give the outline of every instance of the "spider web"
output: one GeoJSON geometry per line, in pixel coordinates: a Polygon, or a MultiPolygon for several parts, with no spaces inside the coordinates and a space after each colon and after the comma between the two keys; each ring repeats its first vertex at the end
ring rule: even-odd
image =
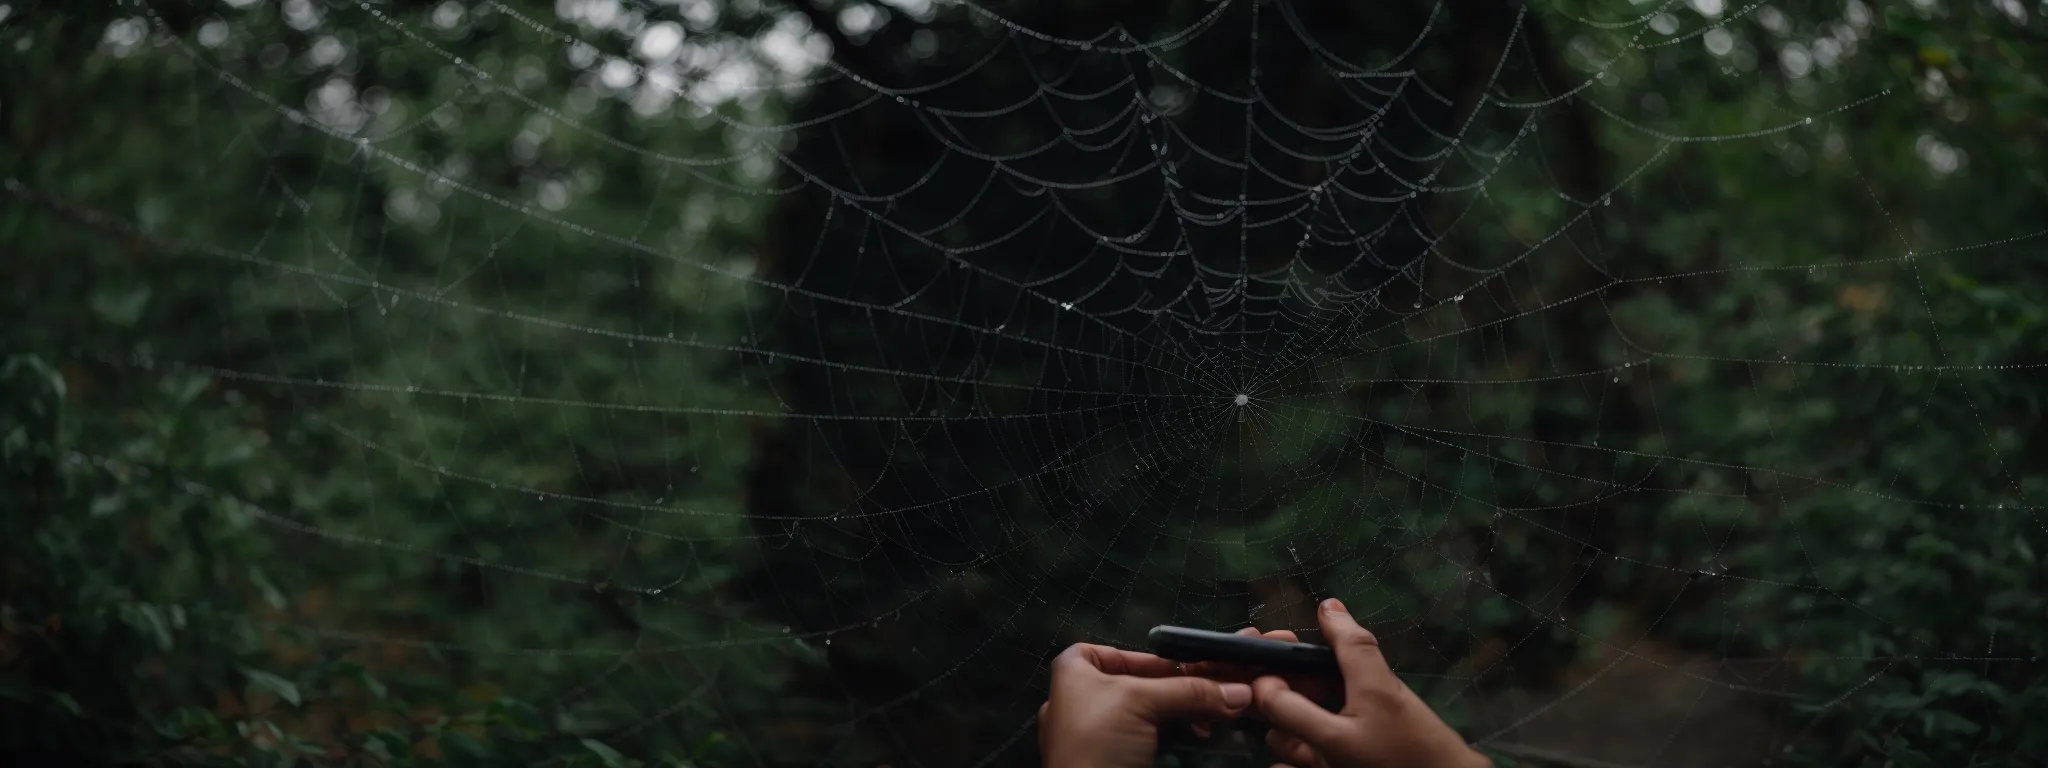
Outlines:
{"type": "MultiPolygon", "coordinates": [[[[172,328],[140,331],[135,348],[90,353],[135,375],[194,374],[292,407],[267,433],[336,450],[346,463],[294,466],[310,486],[403,489],[366,508],[308,514],[284,498],[192,481],[185,486],[331,561],[424,584],[449,569],[474,583],[483,619],[400,630],[378,616],[281,622],[339,647],[399,647],[517,671],[576,728],[618,739],[709,723],[753,763],[800,754],[944,764],[1022,760],[1052,653],[1079,640],[1137,648],[1153,624],[1314,631],[1313,601],[1339,595],[1382,640],[1400,673],[1483,749],[1560,761],[1582,745],[1550,739],[1618,699],[1636,708],[1649,740],[1603,754],[1613,764],[1658,764],[1730,714],[1800,713],[1757,741],[1776,753],[1898,663],[2004,661],[1994,647],[1966,656],[1916,634],[1857,658],[1807,654],[1815,614],[1889,633],[1909,620],[1870,612],[1838,586],[1859,563],[1817,516],[1906,507],[2035,519],[2019,470],[1994,460],[1945,493],[1901,483],[1897,467],[1816,457],[1780,434],[1835,429],[1812,405],[1864,387],[1927,410],[1960,403],[1977,423],[1945,424],[1999,456],[1998,415],[1978,411],[1978,382],[2036,376],[2040,363],[1952,354],[1928,265],[2034,238],[2032,230],[1954,245],[1906,223],[1875,163],[1846,149],[1859,114],[1915,95],[1812,85],[1853,65],[1874,21],[1861,4],[1782,11],[1760,4],[1427,5],[1367,10],[1233,0],[1130,15],[911,1],[798,8],[651,2],[225,3],[196,25],[147,0],[109,28],[105,45],[124,59],[190,72],[192,158],[233,157],[264,171],[235,183],[269,212],[165,243],[222,297],[196,324],[225,339],[211,350],[166,358],[172,328]],[[1687,194],[1687,162],[1767,164],[1787,184],[1853,183],[1876,234],[1809,233],[1839,248],[1703,255],[1636,217],[1687,194]],[[1755,88],[1791,70],[1793,86],[1734,124],[1707,125],[1673,109],[1703,89],[1755,88]],[[578,619],[520,617],[533,602],[597,605],[578,619]],[[1762,541],[1790,547],[1799,565],[1743,557],[1762,541]],[[1680,327],[1733,303],[1740,327],[1680,327]],[[1735,404],[1724,421],[1692,415],[1713,397],[1735,404]],[[1814,306],[1855,320],[1817,325],[1814,306]]],[[[1959,151],[1931,136],[1902,154],[1923,186],[1967,171],[1959,151]]],[[[1174,743],[1184,760],[1235,759],[1253,748],[1231,738],[1174,743]]]]}

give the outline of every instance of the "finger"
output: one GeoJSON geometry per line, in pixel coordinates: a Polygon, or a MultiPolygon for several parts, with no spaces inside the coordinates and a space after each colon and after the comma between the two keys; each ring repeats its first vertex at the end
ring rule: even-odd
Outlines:
{"type": "MultiPolygon", "coordinates": [[[[1340,681],[1322,677],[1302,675],[1282,675],[1290,687],[1308,697],[1319,702],[1339,700],[1342,691],[1340,681]]],[[[1301,642],[1294,631],[1282,629],[1265,632],[1262,636],[1269,639],[1287,642],[1301,642]]]]}
{"type": "MultiPolygon", "coordinates": [[[[1257,674],[1257,670],[1240,664],[1224,662],[1205,661],[1185,664],[1182,670],[1184,674],[1205,677],[1220,681],[1249,683],[1257,674]]],[[[1246,627],[1238,630],[1233,634],[1245,636],[1260,636],[1256,627],[1246,627]]]]}
{"type": "Polygon", "coordinates": [[[1101,674],[1096,662],[1093,650],[1094,646],[1078,643],[1065,648],[1051,663],[1052,686],[1055,691],[1061,688],[1064,681],[1097,677],[1101,674]]]}
{"type": "MultiPolygon", "coordinates": [[[[1185,665],[1184,670],[1185,674],[1202,676],[1221,681],[1244,682],[1248,683],[1265,672],[1257,668],[1245,665],[1223,662],[1198,662],[1185,665]]],[[[1317,700],[1335,699],[1342,689],[1333,683],[1312,677],[1289,677],[1289,683],[1317,700]]],[[[1254,626],[1238,629],[1234,634],[1287,642],[1299,642],[1297,634],[1290,630],[1274,630],[1261,633],[1254,626]]]]}
{"type": "MultiPolygon", "coordinates": [[[[1340,680],[1323,677],[1304,675],[1282,675],[1291,688],[1313,700],[1332,708],[1341,703],[1342,686],[1340,680]]],[[[1291,630],[1282,629],[1265,632],[1262,636],[1269,639],[1287,642],[1300,642],[1296,633],[1291,630]]]]}
{"type": "Polygon", "coordinates": [[[1175,662],[1149,653],[1119,649],[1106,646],[1094,646],[1097,667],[1105,673],[1149,677],[1165,677],[1181,674],[1175,662]]]}
{"type": "Polygon", "coordinates": [[[1140,712],[1156,723],[1163,719],[1227,719],[1236,717],[1253,702],[1251,686],[1241,683],[1222,683],[1204,678],[1190,676],[1174,678],[1133,678],[1126,682],[1137,701],[1140,712]]]}
{"type": "Polygon", "coordinates": [[[1283,678],[1269,675],[1260,677],[1253,683],[1255,708],[1266,721],[1276,727],[1288,731],[1311,746],[1326,745],[1341,737],[1347,729],[1345,720],[1291,689],[1283,678]]]}
{"type": "Polygon", "coordinates": [[[1206,723],[1200,722],[1190,723],[1190,729],[1197,738],[1205,739],[1210,737],[1212,733],[1211,727],[1206,723]]]}
{"type": "Polygon", "coordinates": [[[1105,674],[1145,677],[1166,677],[1180,674],[1174,662],[1152,654],[1125,650],[1107,646],[1080,643],[1071,647],[1061,655],[1063,659],[1072,653],[1076,661],[1087,664],[1090,668],[1105,674]]]}
{"type": "Polygon", "coordinates": [[[1347,693],[1379,688],[1392,675],[1374,635],[1356,622],[1341,601],[1334,598],[1323,601],[1319,611],[1319,623],[1336,656],[1345,681],[1344,689],[1347,693]]]}
{"type": "Polygon", "coordinates": [[[1182,675],[1200,677],[1219,682],[1248,683],[1259,674],[1259,670],[1241,665],[1222,662],[1198,662],[1184,665],[1182,675]]]}
{"type": "Polygon", "coordinates": [[[1330,677],[1299,675],[1283,675],[1290,689],[1332,711],[1340,710],[1345,700],[1343,680],[1330,677]]]}
{"type": "Polygon", "coordinates": [[[1324,763],[1310,746],[1292,733],[1280,728],[1273,728],[1267,732],[1266,744],[1274,756],[1292,765],[1301,766],[1320,766],[1324,763]]]}
{"type": "MultiPolygon", "coordinates": [[[[1338,706],[1342,700],[1341,681],[1316,676],[1286,675],[1285,678],[1291,688],[1331,708],[1338,706]]],[[[1188,672],[1222,680],[1250,682],[1265,672],[1240,665],[1206,662],[1200,665],[1188,665],[1188,672]]],[[[1260,633],[1254,628],[1248,627],[1235,632],[1240,635],[1255,635],[1267,639],[1285,642],[1300,642],[1296,632],[1285,629],[1273,630],[1260,633]]]]}
{"type": "MultiPolygon", "coordinates": [[[[1283,675],[1290,688],[1317,702],[1325,704],[1327,708],[1334,709],[1341,703],[1342,685],[1340,679],[1308,675],[1283,675]]],[[[1264,632],[1262,637],[1283,642],[1300,642],[1298,634],[1291,630],[1282,629],[1264,632]]]]}

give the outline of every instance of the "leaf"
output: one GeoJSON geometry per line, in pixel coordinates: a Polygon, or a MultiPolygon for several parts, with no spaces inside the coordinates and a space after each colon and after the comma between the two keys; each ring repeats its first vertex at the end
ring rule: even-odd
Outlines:
{"type": "Polygon", "coordinates": [[[473,758],[490,756],[491,752],[489,745],[485,742],[470,734],[459,730],[449,730],[439,735],[439,743],[449,751],[473,758]]]}
{"type": "Polygon", "coordinates": [[[50,695],[67,711],[74,716],[83,716],[84,710],[74,698],[68,694],[61,692],[54,692],[50,695]]]}
{"type": "Polygon", "coordinates": [[[368,669],[358,664],[350,662],[341,665],[345,674],[351,677],[366,688],[379,701],[388,699],[388,690],[384,684],[373,676],[368,669]]]}
{"type": "Polygon", "coordinates": [[[158,606],[146,603],[129,603],[121,606],[120,610],[123,618],[128,624],[146,632],[153,638],[161,650],[168,651],[173,647],[174,641],[169,623],[158,606]]]}
{"type": "Polygon", "coordinates": [[[287,606],[287,600],[283,594],[267,577],[263,570],[255,564],[251,564],[248,569],[248,575],[252,583],[256,586],[266,602],[274,608],[281,610],[287,606]]]}
{"type": "Polygon", "coordinates": [[[105,289],[92,295],[88,302],[92,311],[102,319],[117,326],[131,326],[138,322],[150,297],[150,290],[147,285],[124,289],[105,289]]]}
{"type": "Polygon", "coordinates": [[[625,757],[620,753],[606,744],[590,738],[585,738],[580,741],[584,747],[597,755],[608,766],[613,766],[619,768],[624,768],[627,764],[625,757]]]}
{"type": "Polygon", "coordinates": [[[528,733],[540,732],[546,728],[545,722],[536,709],[527,703],[508,698],[500,698],[488,705],[487,711],[497,723],[528,733]]]}
{"type": "Polygon", "coordinates": [[[713,730],[701,735],[696,741],[693,748],[695,752],[702,753],[707,752],[713,748],[723,744],[727,739],[725,732],[713,730]]]}
{"type": "Polygon", "coordinates": [[[246,668],[242,670],[249,678],[251,687],[267,691],[276,695],[294,706],[299,706],[301,702],[300,694],[294,682],[270,673],[246,668]]]}
{"type": "Polygon", "coordinates": [[[380,756],[406,758],[412,755],[411,742],[404,736],[389,729],[380,729],[369,733],[365,741],[365,749],[380,756]]]}

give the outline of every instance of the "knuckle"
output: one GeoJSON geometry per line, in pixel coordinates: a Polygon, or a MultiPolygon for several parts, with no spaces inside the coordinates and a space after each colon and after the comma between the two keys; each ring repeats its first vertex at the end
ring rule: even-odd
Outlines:
{"type": "Polygon", "coordinates": [[[1064,672],[1070,674],[1077,671],[1079,667],[1089,666],[1087,656],[1089,650],[1086,643],[1076,643],[1069,646],[1056,656],[1052,664],[1054,675],[1064,672]]]}
{"type": "Polygon", "coordinates": [[[1066,652],[1081,660],[1093,660],[1099,652],[1107,648],[1093,643],[1078,642],[1070,645],[1066,652]]]}
{"type": "Polygon", "coordinates": [[[1366,661],[1372,668],[1385,668],[1385,663],[1380,645],[1376,637],[1370,631],[1361,629],[1334,639],[1334,644],[1339,654],[1366,661]]]}
{"type": "Polygon", "coordinates": [[[1350,645],[1378,647],[1378,642],[1376,636],[1372,631],[1363,627],[1348,627],[1340,630],[1339,641],[1350,645]]]}
{"type": "Polygon", "coordinates": [[[1279,712],[1281,708],[1273,696],[1263,690],[1259,690],[1254,696],[1251,709],[1264,717],[1269,721],[1276,721],[1282,717],[1279,712]]]}

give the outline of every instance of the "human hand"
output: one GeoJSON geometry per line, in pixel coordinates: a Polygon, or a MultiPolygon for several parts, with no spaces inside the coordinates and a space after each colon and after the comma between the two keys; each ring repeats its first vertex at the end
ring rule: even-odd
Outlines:
{"type": "MultiPolygon", "coordinates": [[[[1222,682],[1239,682],[1249,684],[1265,672],[1256,668],[1228,662],[1205,661],[1184,664],[1182,674],[1202,676],[1222,682]]],[[[1287,675],[1283,677],[1293,689],[1319,702],[1327,702],[1332,708],[1341,702],[1341,682],[1324,677],[1287,675]]],[[[1284,629],[1261,632],[1254,627],[1247,626],[1236,631],[1235,634],[1287,642],[1299,642],[1296,632],[1284,629]]],[[[1210,723],[1198,721],[1189,723],[1190,729],[1197,737],[1208,738],[1212,731],[1210,723]]]]}
{"type": "Polygon", "coordinates": [[[1050,697],[1039,709],[1039,742],[1045,765],[1061,768],[1121,768],[1153,765],[1161,723],[1177,720],[1202,723],[1235,718],[1252,703],[1252,687],[1243,682],[1222,682],[1186,672],[1173,662],[1153,655],[1088,644],[1075,644],[1059,655],[1052,664],[1050,697]]]}
{"type": "Polygon", "coordinates": [[[1342,709],[1331,713],[1297,688],[1302,681],[1267,675],[1254,680],[1256,712],[1273,726],[1266,741],[1275,755],[1295,768],[1388,768],[1395,766],[1490,767],[1491,761],[1471,747],[1393,673],[1382,656],[1375,636],[1356,622],[1339,600],[1324,600],[1319,611],[1319,623],[1342,671],[1342,709]]]}

